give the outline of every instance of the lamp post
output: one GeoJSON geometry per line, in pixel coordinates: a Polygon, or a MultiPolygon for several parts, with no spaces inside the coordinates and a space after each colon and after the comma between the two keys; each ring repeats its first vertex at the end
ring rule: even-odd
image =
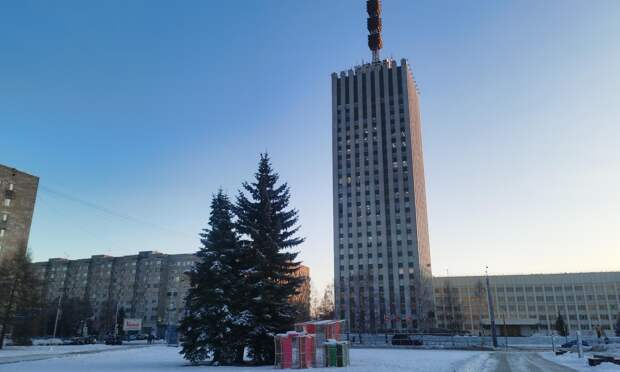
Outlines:
{"type": "Polygon", "coordinates": [[[114,335],[116,339],[118,336],[119,331],[118,326],[119,304],[119,301],[117,299],[116,308],[115,316],[114,335]]]}
{"type": "Polygon", "coordinates": [[[507,351],[508,347],[508,331],[505,317],[505,313],[503,313],[502,316],[504,329],[505,343],[505,348],[507,351]]]}
{"type": "Polygon", "coordinates": [[[56,314],[53,332],[53,337],[51,338],[55,338],[57,333],[58,325],[61,315],[62,311],[61,307],[62,305],[62,301],[64,293],[64,289],[60,295],[58,301],[56,314]]]}
{"type": "Polygon", "coordinates": [[[486,281],[487,293],[488,303],[489,309],[490,323],[492,338],[492,342],[494,347],[498,346],[496,329],[495,326],[495,318],[493,304],[493,300],[490,286],[490,282],[488,274],[488,267],[487,265],[485,271],[486,277],[486,281]]]}

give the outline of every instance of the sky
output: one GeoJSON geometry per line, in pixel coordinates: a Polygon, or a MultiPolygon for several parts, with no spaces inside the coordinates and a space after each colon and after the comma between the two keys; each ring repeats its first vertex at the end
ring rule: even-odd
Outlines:
{"type": "MultiPolygon", "coordinates": [[[[274,167],[291,188],[293,207],[299,210],[303,243],[300,256],[309,267],[317,289],[333,279],[331,165],[331,74],[370,60],[366,40],[364,1],[112,1],[21,1],[0,3],[0,162],[41,177],[29,246],[35,262],[53,257],[84,258],[94,254],[127,255],[147,250],[175,253],[194,252],[199,246],[197,233],[207,225],[210,198],[220,187],[233,197],[243,181],[252,179],[261,152],[269,152],[274,167]]],[[[488,264],[490,274],[620,270],[620,4],[614,0],[435,1],[387,0],[383,1],[384,57],[408,58],[421,91],[421,107],[432,263],[434,275],[480,275],[488,264]]]]}

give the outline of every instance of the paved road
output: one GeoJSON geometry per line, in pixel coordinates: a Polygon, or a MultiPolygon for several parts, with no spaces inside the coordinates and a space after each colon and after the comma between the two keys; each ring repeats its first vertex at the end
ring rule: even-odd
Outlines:
{"type": "Polygon", "coordinates": [[[55,358],[61,358],[75,355],[86,354],[102,353],[103,352],[116,351],[120,349],[126,349],[148,347],[152,345],[123,345],[116,348],[90,350],[82,351],[62,352],[62,347],[58,347],[60,353],[50,354],[52,353],[38,354],[30,354],[11,356],[0,356],[0,365],[5,364],[9,364],[23,362],[43,360],[55,358]]]}
{"type": "Polygon", "coordinates": [[[488,370],[498,372],[576,372],[573,369],[554,363],[543,358],[536,353],[528,352],[493,352],[485,365],[484,371],[488,370]]]}

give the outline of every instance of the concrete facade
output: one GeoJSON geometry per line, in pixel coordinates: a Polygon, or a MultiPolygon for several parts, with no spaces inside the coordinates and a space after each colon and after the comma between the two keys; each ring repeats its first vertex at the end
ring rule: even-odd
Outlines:
{"type": "Polygon", "coordinates": [[[385,330],[423,329],[432,326],[433,297],[426,200],[418,94],[411,69],[407,61],[403,59],[400,64],[390,58],[379,62],[366,64],[332,75],[333,222],[334,226],[334,257],[336,314],[347,321],[351,331],[371,332],[385,330]]]}
{"type": "Polygon", "coordinates": [[[302,307],[300,309],[301,314],[305,319],[301,320],[308,320],[310,316],[311,292],[310,269],[309,267],[302,265],[301,264],[299,268],[293,275],[298,278],[301,278],[303,281],[298,289],[298,293],[291,298],[289,301],[302,307]]]}
{"type": "Polygon", "coordinates": [[[135,255],[116,257],[97,255],[87,259],[71,260],[55,258],[34,264],[37,276],[45,284],[43,292],[45,300],[48,304],[55,304],[61,295],[65,298],[80,298],[89,300],[93,310],[95,322],[102,321],[105,312],[111,308],[115,310],[117,305],[125,310],[126,317],[135,318],[142,318],[144,332],[160,331],[166,323],[177,324],[183,316],[185,296],[189,287],[189,281],[184,273],[192,268],[198,257],[192,254],[181,254],[169,255],[151,251],[145,251],[135,255]]]}
{"type": "MultiPolygon", "coordinates": [[[[547,334],[553,331],[556,318],[561,314],[571,333],[580,330],[588,335],[594,333],[597,327],[611,335],[620,312],[620,272],[599,272],[591,273],[540,274],[490,276],[490,287],[493,298],[497,329],[502,334],[507,333],[512,336],[525,336],[535,333],[547,334]]],[[[462,276],[460,277],[434,277],[434,284],[437,324],[440,328],[469,331],[474,334],[482,333],[488,335],[490,330],[490,326],[485,276],[462,276]]]]}
{"type": "MultiPolygon", "coordinates": [[[[189,277],[184,274],[193,268],[198,259],[194,254],[167,254],[151,251],[144,251],[134,255],[116,257],[97,255],[87,259],[70,260],[58,258],[54,258],[47,261],[34,263],[35,273],[44,284],[43,293],[44,299],[48,306],[56,306],[60,297],[87,299],[92,307],[95,323],[105,328],[103,318],[116,310],[116,306],[123,308],[127,318],[142,318],[144,332],[158,332],[162,334],[165,325],[170,324],[177,325],[184,316],[186,295],[190,287],[189,277]]],[[[309,268],[303,265],[297,275],[308,278],[299,295],[291,301],[301,300],[301,296],[310,297],[309,268]]]]}
{"type": "Polygon", "coordinates": [[[27,249],[28,242],[38,188],[39,178],[6,166],[0,165],[0,258],[3,254],[20,249],[27,249]]]}

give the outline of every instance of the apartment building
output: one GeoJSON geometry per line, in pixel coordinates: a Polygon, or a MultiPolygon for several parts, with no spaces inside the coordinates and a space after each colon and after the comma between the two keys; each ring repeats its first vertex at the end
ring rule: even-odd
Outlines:
{"type": "Polygon", "coordinates": [[[192,254],[178,254],[170,255],[152,251],[143,251],[135,255],[116,257],[97,255],[87,259],[71,260],[56,258],[34,264],[36,274],[44,284],[43,295],[46,303],[55,304],[61,297],[87,299],[92,307],[95,322],[102,321],[105,312],[111,308],[115,311],[116,307],[123,309],[127,317],[142,319],[144,332],[162,332],[167,323],[176,324],[183,316],[185,296],[189,287],[189,281],[184,273],[192,268],[198,257],[192,254]]]}
{"type": "MultiPolygon", "coordinates": [[[[165,254],[153,251],[144,251],[134,255],[116,257],[101,255],[96,255],[86,259],[71,260],[59,258],[53,258],[45,262],[34,263],[36,276],[44,283],[43,293],[44,301],[51,306],[56,306],[59,300],[71,298],[88,300],[93,310],[93,319],[98,328],[110,327],[104,318],[122,308],[127,318],[142,318],[143,332],[156,332],[161,336],[168,324],[177,325],[184,316],[186,295],[190,286],[189,278],[185,273],[193,268],[198,259],[194,254],[165,254]]],[[[292,301],[301,301],[310,297],[309,268],[303,265],[296,275],[306,279],[299,293],[292,301]]]]}
{"type": "Polygon", "coordinates": [[[28,242],[38,188],[39,178],[9,167],[0,164],[0,258],[6,253],[20,249],[27,249],[28,242]]]}

